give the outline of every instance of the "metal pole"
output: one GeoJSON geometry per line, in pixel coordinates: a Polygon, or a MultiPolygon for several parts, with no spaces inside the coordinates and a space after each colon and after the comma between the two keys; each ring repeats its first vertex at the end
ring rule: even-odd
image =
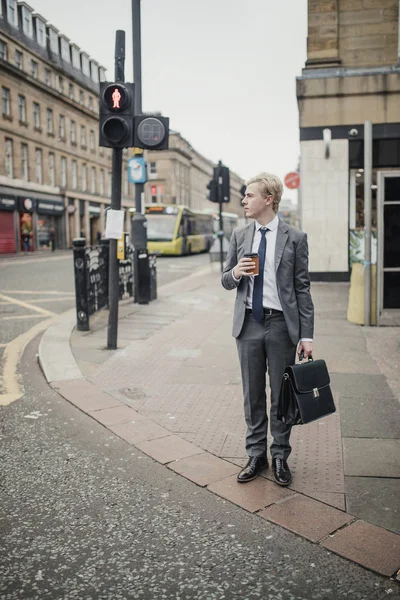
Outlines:
{"type": "Polygon", "coordinates": [[[222,172],[221,168],[223,163],[219,160],[217,173],[218,177],[218,192],[219,214],[219,227],[220,249],[220,260],[221,272],[223,272],[223,262],[224,264],[223,257],[223,228],[222,205],[223,200],[222,195],[222,172]]]}
{"type": "MultiPolygon", "coordinates": [[[[142,196],[144,196],[144,183],[135,183],[135,211],[131,225],[131,237],[134,248],[134,267],[135,277],[134,282],[135,292],[134,297],[136,302],[141,303],[148,303],[150,296],[150,280],[142,266],[139,267],[139,256],[147,252],[147,224],[142,201],[142,196]]],[[[134,114],[138,115],[142,114],[142,80],[141,57],[141,0],[132,0],[132,24],[133,46],[133,66],[134,94],[134,114]]]]}
{"type": "Polygon", "coordinates": [[[371,220],[372,212],[372,194],[371,190],[372,182],[373,152],[372,154],[373,144],[373,140],[372,125],[371,121],[366,121],[364,125],[364,242],[365,246],[364,269],[364,325],[368,327],[371,323],[371,232],[371,228],[372,224],[371,220]]]}
{"type": "MultiPolygon", "coordinates": [[[[117,256],[117,240],[111,238],[109,246],[109,311],[108,330],[107,349],[117,349],[118,323],[119,283],[119,262],[117,256]]],[[[112,182],[111,209],[116,210],[121,210],[121,191],[123,150],[113,148],[112,153],[112,182]]],[[[115,81],[124,82],[125,42],[125,31],[118,30],[116,33],[115,52],[115,81]]]]}

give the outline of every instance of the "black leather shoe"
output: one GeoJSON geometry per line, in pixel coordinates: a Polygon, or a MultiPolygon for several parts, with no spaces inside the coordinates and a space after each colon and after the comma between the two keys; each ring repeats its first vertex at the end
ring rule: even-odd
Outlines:
{"type": "Polygon", "coordinates": [[[257,457],[250,457],[247,464],[240,472],[237,477],[237,482],[244,483],[250,481],[256,478],[259,474],[261,470],[268,468],[268,459],[264,456],[257,457]]]}
{"type": "Polygon", "coordinates": [[[279,458],[275,458],[277,459],[273,459],[273,470],[274,476],[276,483],[282,486],[288,486],[292,480],[292,476],[286,460],[279,458]]]}

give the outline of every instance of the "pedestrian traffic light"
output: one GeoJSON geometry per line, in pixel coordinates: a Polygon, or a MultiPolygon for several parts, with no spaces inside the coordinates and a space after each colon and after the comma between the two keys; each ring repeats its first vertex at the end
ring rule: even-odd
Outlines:
{"type": "Polygon", "coordinates": [[[133,127],[134,131],[134,147],[138,148],[154,150],[161,150],[168,149],[169,135],[169,118],[167,117],[147,115],[136,115],[134,118],[134,123],[133,127]]]}
{"type": "Polygon", "coordinates": [[[99,138],[99,146],[115,148],[128,148],[133,146],[133,129],[134,107],[134,83],[117,83],[103,82],[100,83],[99,138]]]}

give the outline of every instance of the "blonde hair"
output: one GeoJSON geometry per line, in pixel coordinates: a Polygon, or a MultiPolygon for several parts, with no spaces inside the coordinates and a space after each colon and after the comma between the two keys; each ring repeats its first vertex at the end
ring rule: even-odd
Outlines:
{"type": "Polygon", "coordinates": [[[263,172],[247,181],[247,185],[254,183],[258,183],[259,185],[261,195],[266,198],[271,195],[274,198],[272,206],[274,212],[277,213],[279,208],[279,203],[280,203],[283,191],[283,185],[280,179],[275,175],[263,172]]]}

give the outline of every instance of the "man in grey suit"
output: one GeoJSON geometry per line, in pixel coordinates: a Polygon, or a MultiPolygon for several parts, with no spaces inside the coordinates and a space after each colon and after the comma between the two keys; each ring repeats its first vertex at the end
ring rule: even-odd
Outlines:
{"type": "Polygon", "coordinates": [[[310,282],[308,268],[308,247],[306,234],[280,220],[277,214],[283,190],[282,181],[277,177],[266,172],[248,181],[245,197],[242,202],[247,217],[254,219],[251,223],[233,231],[222,277],[222,286],[229,290],[237,289],[233,321],[233,335],[236,339],[243,385],[245,422],[247,426],[246,449],[249,459],[237,478],[242,484],[257,477],[262,469],[268,468],[267,443],[266,374],[268,369],[271,392],[270,430],[273,440],[270,447],[275,481],[280,485],[290,485],[291,473],[287,463],[291,449],[289,441],[291,427],[278,420],[277,412],[280,387],[285,368],[295,363],[296,349],[306,357],[312,355],[312,346],[314,319],[314,309],[310,291],[310,282]],[[253,259],[244,255],[258,252],[259,262],[259,275],[250,275],[255,266],[253,259]]]}

